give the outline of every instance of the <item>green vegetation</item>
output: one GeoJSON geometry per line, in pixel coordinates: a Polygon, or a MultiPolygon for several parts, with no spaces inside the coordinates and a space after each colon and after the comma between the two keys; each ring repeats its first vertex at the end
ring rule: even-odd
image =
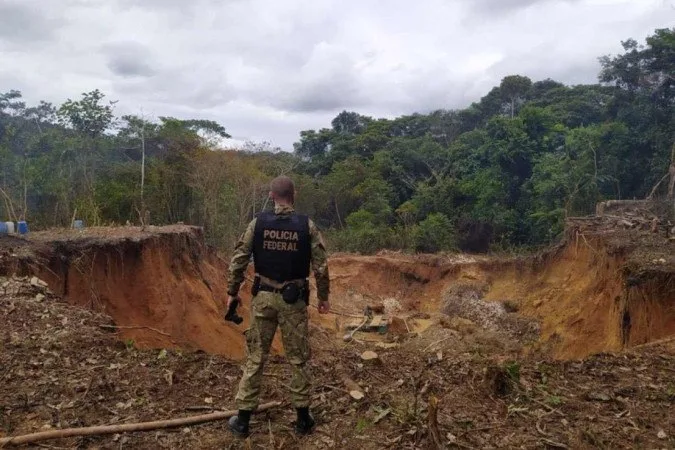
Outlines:
{"type": "Polygon", "coordinates": [[[0,219],[29,219],[33,229],[69,225],[74,217],[85,221],[87,225],[137,223],[166,224],[180,221],[204,226],[210,243],[228,250],[251,217],[266,206],[266,181],[282,172],[295,177],[299,190],[298,209],[311,215],[326,232],[332,250],[371,252],[386,248],[425,252],[449,250],[481,251],[547,244],[561,233],[565,217],[592,213],[596,202],[607,199],[644,198],[667,172],[675,135],[675,29],[659,29],[641,47],[634,39],[624,42],[624,54],[601,58],[600,84],[567,86],[549,79],[535,82],[521,75],[508,76],[479,101],[462,110],[443,110],[388,119],[377,119],[343,110],[326,129],[302,131],[293,153],[277,152],[268,145],[250,145],[244,151],[213,151],[219,139],[229,134],[216,122],[162,117],[153,122],[137,116],[114,117],[114,105],[98,90],[83,94],[81,100],[68,100],[58,108],[48,103],[28,107],[17,90],[0,95],[0,219]]]}
{"type": "Polygon", "coordinates": [[[506,373],[511,381],[518,383],[520,380],[520,371],[521,365],[517,362],[510,362],[505,365],[505,369],[506,373]]]}

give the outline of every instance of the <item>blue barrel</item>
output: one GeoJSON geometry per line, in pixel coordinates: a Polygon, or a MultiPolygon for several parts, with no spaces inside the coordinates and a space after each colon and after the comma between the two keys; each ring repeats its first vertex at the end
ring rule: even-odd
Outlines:
{"type": "Polygon", "coordinates": [[[84,227],[84,222],[81,220],[75,220],[73,224],[73,228],[78,229],[83,229],[84,227]]]}
{"type": "Polygon", "coordinates": [[[0,222],[0,235],[7,234],[9,233],[8,227],[6,222],[0,222]]]}
{"type": "Polygon", "coordinates": [[[18,233],[22,235],[24,235],[28,233],[29,229],[28,230],[28,225],[26,221],[19,221],[18,224],[18,233]]]}

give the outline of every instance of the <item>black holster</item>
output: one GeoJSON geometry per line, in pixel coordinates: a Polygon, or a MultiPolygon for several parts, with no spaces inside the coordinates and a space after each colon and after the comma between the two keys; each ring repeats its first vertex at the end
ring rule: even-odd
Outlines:
{"type": "Polygon", "coordinates": [[[301,291],[300,287],[294,282],[290,282],[285,284],[281,291],[282,297],[285,303],[289,304],[293,304],[298,301],[300,297],[301,291]]]}
{"type": "Polygon", "coordinates": [[[309,303],[309,286],[306,280],[300,285],[296,282],[290,282],[284,285],[281,291],[282,297],[284,301],[288,304],[293,304],[300,300],[304,301],[307,306],[309,303]]]}
{"type": "Polygon", "coordinates": [[[252,284],[251,289],[251,293],[254,298],[257,295],[260,290],[260,285],[261,281],[259,276],[257,275],[256,275],[252,284]]]}

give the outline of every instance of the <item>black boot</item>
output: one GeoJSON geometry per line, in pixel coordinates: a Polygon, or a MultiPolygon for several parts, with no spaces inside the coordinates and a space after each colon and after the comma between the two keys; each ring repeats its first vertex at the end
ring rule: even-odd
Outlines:
{"type": "Polygon", "coordinates": [[[249,424],[251,413],[251,411],[245,410],[239,410],[238,415],[231,417],[228,422],[228,426],[231,431],[238,437],[247,437],[249,434],[249,424]]]}
{"type": "Polygon", "coordinates": [[[295,425],[295,430],[297,434],[302,435],[306,435],[311,433],[313,428],[315,424],[314,420],[309,412],[309,408],[305,407],[303,408],[296,408],[297,414],[297,421],[295,425]]]}

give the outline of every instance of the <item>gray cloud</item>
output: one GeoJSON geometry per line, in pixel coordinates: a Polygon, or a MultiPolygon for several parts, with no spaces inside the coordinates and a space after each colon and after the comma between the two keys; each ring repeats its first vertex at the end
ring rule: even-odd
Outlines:
{"type": "Polygon", "coordinates": [[[124,55],[116,55],[110,59],[108,66],[112,72],[123,77],[136,76],[150,76],[155,73],[154,69],[147,63],[124,55]]]}
{"type": "Polygon", "coordinates": [[[472,0],[471,5],[475,12],[481,15],[495,15],[513,12],[536,5],[543,5],[547,3],[564,2],[574,3],[580,0],[472,0]]]}
{"type": "Polygon", "coordinates": [[[54,37],[56,30],[65,23],[60,17],[51,17],[46,14],[45,10],[35,3],[21,1],[3,0],[0,4],[0,40],[4,40],[16,45],[28,44],[47,40],[54,37]]]}
{"type": "Polygon", "coordinates": [[[134,42],[119,42],[117,43],[107,44],[102,47],[102,51],[108,56],[107,66],[114,74],[123,77],[130,77],[141,76],[145,77],[154,75],[156,71],[153,60],[152,53],[144,46],[134,42]]]}
{"type": "Polygon", "coordinates": [[[597,56],[621,52],[620,41],[631,36],[641,41],[657,27],[672,26],[673,9],[661,0],[422,0],[412,3],[408,0],[346,2],[337,0],[93,0],[0,0],[0,92],[19,87],[30,104],[42,99],[58,103],[98,87],[117,103],[117,112],[210,119],[221,122],[238,139],[266,140],[289,150],[300,130],[328,126],[332,117],[343,109],[384,117],[443,108],[462,108],[484,95],[506,75],[520,73],[536,80],[549,77],[567,83],[594,82],[599,70],[597,56]]]}

